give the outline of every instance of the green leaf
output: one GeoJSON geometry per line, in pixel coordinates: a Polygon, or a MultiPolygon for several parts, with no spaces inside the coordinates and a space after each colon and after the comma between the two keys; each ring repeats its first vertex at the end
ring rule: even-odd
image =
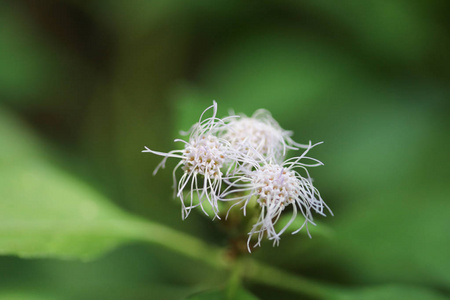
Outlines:
{"type": "Polygon", "coordinates": [[[0,300],[55,300],[60,298],[55,297],[36,295],[35,293],[20,291],[2,291],[4,292],[0,292],[0,300]]]}
{"type": "Polygon", "coordinates": [[[336,297],[331,297],[331,299],[342,300],[396,300],[400,299],[417,300],[443,300],[447,298],[431,290],[424,288],[413,286],[390,285],[386,286],[366,288],[343,292],[343,293],[336,297]]]}
{"type": "Polygon", "coordinates": [[[257,300],[258,298],[252,294],[241,287],[241,288],[237,289],[235,295],[231,298],[228,297],[225,289],[221,289],[203,292],[198,294],[196,294],[186,298],[188,300],[226,300],[230,299],[237,300],[257,300]]]}
{"type": "Polygon", "coordinates": [[[123,243],[134,240],[141,240],[159,244],[181,253],[207,262],[214,266],[222,265],[221,252],[206,245],[200,241],[161,225],[134,217],[120,210],[88,185],[55,165],[42,145],[17,121],[17,120],[0,109],[0,138],[2,142],[0,149],[0,255],[17,255],[23,257],[54,257],[70,259],[88,259],[99,255],[123,243]]]}
{"type": "Polygon", "coordinates": [[[89,258],[104,252],[124,241],[127,237],[113,227],[118,225],[114,222],[127,220],[127,216],[111,204],[102,196],[87,185],[58,167],[47,157],[44,146],[37,142],[31,134],[9,115],[0,110],[0,139],[3,143],[0,147],[0,193],[1,197],[0,208],[0,254],[14,254],[24,257],[42,257],[51,256],[67,258],[89,258]]]}
{"type": "MultiPolygon", "coordinates": [[[[151,281],[128,283],[130,282],[116,282],[112,284],[109,280],[104,281],[109,274],[99,274],[103,278],[92,279],[87,285],[84,282],[74,281],[61,286],[58,280],[47,285],[35,284],[30,286],[29,282],[12,287],[2,287],[0,294],[0,300],[46,300],[67,299],[65,300],[77,299],[92,300],[101,298],[115,300],[130,299],[141,300],[154,299],[163,300],[184,299],[187,295],[192,294],[193,288],[181,285],[177,285],[151,281]],[[94,286],[91,282],[95,282],[94,286]]],[[[69,274],[72,270],[66,266],[69,274]]]]}

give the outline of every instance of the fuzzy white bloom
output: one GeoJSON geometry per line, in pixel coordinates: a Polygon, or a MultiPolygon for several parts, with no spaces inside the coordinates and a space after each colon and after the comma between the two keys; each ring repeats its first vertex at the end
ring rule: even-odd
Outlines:
{"type": "Polygon", "coordinates": [[[300,212],[304,218],[304,222],[302,226],[292,233],[298,233],[304,226],[310,234],[307,227],[308,223],[315,225],[313,221],[312,210],[324,216],[324,207],[332,213],[321,197],[319,192],[313,185],[306,167],[312,167],[323,165],[320,161],[306,156],[309,150],[320,143],[312,145],[311,142],[301,156],[292,158],[280,164],[268,161],[261,163],[249,156],[247,163],[253,166],[253,171],[249,171],[245,174],[237,175],[233,178],[229,178],[228,186],[221,195],[222,201],[231,201],[235,202],[230,208],[241,204],[245,215],[247,206],[250,201],[255,198],[261,210],[258,220],[249,233],[248,243],[248,249],[250,252],[250,243],[253,235],[257,234],[257,241],[254,246],[260,246],[262,240],[265,234],[267,234],[268,239],[274,241],[274,245],[278,244],[282,233],[291,225],[300,212]],[[289,222],[280,231],[276,231],[275,226],[285,208],[289,206],[292,206],[292,216],[289,222]],[[299,168],[305,171],[306,177],[301,176],[295,169],[299,168]],[[309,160],[313,162],[312,164],[301,162],[305,160],[309,160]],[[246,196],[240,196],[243,192],[246,196]]]}
{"type": "Polygon", "coordinates": [[[183,135],[189,135],[189,141],[185,141],[177,138],[174,142],[184,142],[184,150],[174,150],[167,153],[153,151],[147,147],[141,152],[149,152],[157,155],[164,156],[164,158],[154,171],[154,175],[158,171],[160,167],[164,168],[167,158],[171,157],[181,159],[173,171],[174,195],[180,198],[182,205],[182,216],[184,220],[193,208],[200,206],[205,214],[208,215],[203,205],[204,200],[208,201],[216,217],[218,217],[218,205],[217,203],[223,180],[223,174],[222,169],[228,161],[232,161],[236,160],[233,149],[227,141],[215,135],[227,126],[227,122],[235,116],[231,116],[223,119],[216,118],[217,110],[217,103],[214,101],[212,106],[208,107],[202,114],[198,123],[194,124],[188,132],[182,132],[183,135]],[[177,181],[176,170],[181,167],[184,172],[182,176],[177,181]],[[204,114],[212,109],[212,117],[203,119],[204,114]]]}
{"type": "Polygon", "coordinates": [[[284,159],[288,149],[297,150],[300,148],[307,148],[307,146],[294,142],[291,137],[293,132],[282,129],[267,110],[259,109],[250,117],[243,115],[232,120],[224,133],[223,138],[229,141],[236,150],[261,162],[260,157],[267,159],[279,161],[284,159]]]}
{"type": "Polygon", "coordinates": [[[165,157],[155,170],[154,175],[164,165],[169,157],[180,159],[173,171],[173,182],[174,196],[180,198],[182,205],[182,216],[184,220],[194,208],[200,207],[206,215],[212,210],[213,218],[220,218],[223,212],[219,212],[219,201],[229,204],[227,218],[233,206],[240,206],[245,215],[251,210],[250,216],[259,216],[248,234],[247,246],[250,253],[252,240],[257,240],[252,247],[260,246],[265,236],[277,246],[281,236],[297,218],[301,217],[303,222],[293,234],[305,228],[309,235],[308,224],[314,224],[313,213],[324,215],[326,210],[333,214],[321,197],[319,192],[314,186],[307,168],[323,165],[319,160],[307,156],[308,152],[319,143],[303,145],[291,140],[292,132],[282,129],[267,110],[259,109],[251,117],[231,115],[223,119],[217,118],[217,104],[215,100],[201,115],[198,122],[188,131],[181,134],[189,137],[187,141],[179,139],[174,141],[184,143],[184,148],[165,153],[152,150],[146,147],[144,151],[165,157]],[[293,214],[282,230],[275,226],[286,209],[293,214]],[[288,150],[298,150],[305,149],[301,155],[283,161],[288,150]],[[208,118],[203,116],[212,111],[212,116],[208,118]],[[183,172],[181,176],[176,175],[180,168],[183,172]]]}

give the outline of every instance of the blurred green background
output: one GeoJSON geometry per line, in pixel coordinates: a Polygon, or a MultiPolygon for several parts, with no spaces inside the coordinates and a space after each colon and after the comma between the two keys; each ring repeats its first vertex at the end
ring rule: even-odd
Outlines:
{"type": "MultiPolygon", "coordinates": [[[[343,287],[353,299],[444,299],[450,297],[450,160],[450,79],[450,2],[393,0],[297,1],[181,1],[177,0],[129,1],[54,1],[0,1],[0,252],[7,255],[0,257],[0,299],[181,299],[193,293],[219,287],[227,275],[160,246],[143,243],[130,243],[117,248],[105,238],[107,253],[89,262],[45,258],[24,259],[35,247],[15,242],[16,234],[33,235],[21,227],[30,220],[81,220],[107,212],[124,211],[187,233],[218,246],[227,246],[225,237],[216,224],[196,213],[182,222],[179,201],[172,198],[171,163],[155,177],[151,173],[161,158],[140,152],[144,146],[165,152],[180,146],[172,142],[180,130],[187,130],[214,98],[219,104],[219,116],[227,115],[229,108],[249,115],[259,108],[268,109],[283,128],[294,131],[294,140],[301,143],[325,141],[311,153],[326,166],[310,170],[316,185],[336,216],[317,220],[330,234],[283,236],[280,246],[273,249],[269,241],[251,257],[304,277],[343,287]],[[99,213],[86,202],[79,213],[70,206],[91,200],[106,206],[99,213]]],[[[245,287],[259,299],[307,299],[279,289],[244,281],[245,287]]],[[[77,252],[77,238],[66,252],[77,252]]],[[[41,244],[54,235],[36,236],[41,244]]]]}

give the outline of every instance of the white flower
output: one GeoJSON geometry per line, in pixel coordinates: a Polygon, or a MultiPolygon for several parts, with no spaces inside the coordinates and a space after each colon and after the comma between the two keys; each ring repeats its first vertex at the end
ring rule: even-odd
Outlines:
{"type": "Polygon", "coordinates": [[[292,233],[294,234],[298,232],[304,227],[309,232],[307,227],[308,223],[315,225],[313,221],[312,210],[324,216],[324,208],[326,208],[332,213],[322,199],[319,192],[313,185],[306,167],[312,167],[323,165],[320,161],[306,156],[309,150],[320,143],[313,145],[310,143],[307,148],[301,156],[292,158],[281,164],[271,162],[267,162],[260,163],[249,155],[247,163],[251,164],[254,170],[242,175],[235,175],[234,177],[227,179],[229,185],[224,191],[221,196],[221,200],[226,201],[236,201],[231,207],[241,204],[245,216],[248,203],[255,198],[261,210],[260,215],[257,221],[253,226],[249,234],[248,247],[250,252],[250,243],[253,235],[257,234],[257,241],[254,247],[259,246],[265,234],[267,234],[268,239],[274,241],[274,245],[278,244],[282,233],[291,225],[299,213],[303,214],[304,220],[303,225],[292,233]],[[275,226],[281,215],[287,206],[292,206],[292,217],[286,226],[277,232],[275,226]],[[301,176],[298,172],[293,169],[298,168],[305,170],[306,177],[301,176]],[[314,163],[308,164],[301,162],[304,160],[309,160],[314,163]],[[240,196],[239,193],[246,193],[246,196],[240,196]]]}
{"type": "Polygon", "coordinates": [[[218,217],[218,195],[221,189],[223,177],[222,169],[227,161],[232,161],[235,159],[234,150],[227,141],[216,136],[217,132],[221,131],[226,124],[233,116],[222,119],[216,118],[217,110],[217,103],[214,101],[212,106],[208,107],[202,114],[198,123],[194,124],[189,131],[181,134],[189,135],[189,142],[178,139],[174,141],[184,143],[184,150],[175,150],[165,153],[154,151],[146,147],[142,152],[148,152],[165,157],[155,170],[154,175],[162,166],[164,169],[167,158],[171,157],[182,159],[173,170],[174,192],[175,196],[180,198],[182,205],[182,216],[184,220],[193,208],[200,206],[206,215],[208,214],[203,206],[204,200],[208,201],[216,217],[218,217]],[[177,181],[176,170],[181,167],[184,172],[182,176],[177,181]],[[212,108],[213,117],[203,119],[204,114],[212,108]],[[185,192],[187,196],[185,200],[185,192]]]}
{"type": "Polygon", "coordinates": [[[145,147],[145,151],[164,157],[153,173],[165,167],[166,160],[170,157],[180,159],[173,171],[174,196],[180,198],[182,205],[182,218],[186,218],[194,208],[200,207],[206,215],[212,210],[213,218],[219,218],[223,214],[219,210],[219,202],[229,203],[227,217],[234,206],[241,206],[244,217],[249,211],[251,217],[255,216],[256,223],[252,225],[247,242],[248,251],[251,251],[252,239],[257,240],[252,247],[260,246],[265,236],[277,246],[282,235],[299,216],[302,220],[302,225],[292,233],[294,234],[305,228],[309,235],[308,224],[314,224],[313,213],[325,215],[325,209],[332,213],[321,197],[319,192],[314,186],[307,168],[323,165],[319,160],[306,156],[311,149],[321,143],[304,145],[294,142],[291,137],[293,133],[282,129],[267,110],[258,110],[250,117],[232,115],[223,119],[217,118],[217,103],[215,102],[202,113],[198,122],[187,132],[181,134],[190,136],[187,141],[179,139],[174,141],[184,143],[184,148],[166,153],[155,151],[145,147]],[[286,225],[280,229],[276,225],[286,208],[292,215],[286,225]],[[301,148],[305,149],[301,155],[283,161],[288,150],[297,150],[301,148]],[[210,118],[203,118],[206,112],[213,112],[210,118]],[[184,173],[180,176],[176,175],[180,168],[184,173]]]}
{"type": "Polygon", "coordinates": [[[259,109],[250,117],[243,115],[239,118],[233,119],[230,123],[223,135],[224,139],[228,140],[234,148],[244,154],[252,156],[256,160],[261,161],[261,158],[278,161],[283,160],[288,149],[298,150],[298,148],[307,148],[307,146],[294,142],[291,138],[293,132],[282,129],[267,110],[259,109]]]}

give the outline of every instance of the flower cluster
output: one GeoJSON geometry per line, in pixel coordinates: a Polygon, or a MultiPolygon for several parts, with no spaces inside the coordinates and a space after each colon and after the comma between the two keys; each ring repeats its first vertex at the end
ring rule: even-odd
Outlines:
{"type": "Polygon", "coordinates": [[[174,141],[184,143],[184,149],[171,151],[167,153],[158,152],[145,147],[144,151],[165,157],[154,171],[165,166],[167,158],[171,157],[180,159],[173,172],[174,194],[181,200],[183,220],[195,207],[200,207],[207,216],[212,210],[213,218],[222,218],[221,203],[229,204],[226,217],[233,207],[238,206],[242,209],[244,217],[249,206],[258,208],[259,217],[250,230],[247,245],[250,252],[252,238],[256,237],[256,243],[252,246],[260,246],[262,240],[265,236],[275,244],[279,243],[281,234],[286,231],[300,213],[303,218],[303,223],[293,234],[298,232],[309,224],[314,224],[312,212],[325,215],[325,210],[331,211],[322,199],[318,191],[313,184],[307,168],[323,165],[320,161],[307,156],[309,151],[318,144],[298,144],[291,139],[292,132],[282,129],[267,110],[258,110],[250,117],[232,114],[224,118],[217,118],[217,103],[215,102],[202,113],[198,122],[187,132],[181,133],[189,136],[187,141],[179,139],[174,141]],[[275,226],[283,212],[288,206],[293,215],[283,228],[277,230],[275,226]],[[301,155],[285,160],[287,151],[304,149],[301,155]],[[184,173],[177,179],[177,171],[180,167],[184,173]],[[203,116],[211,111],[213,115],[207,119],[203,116]],[[303,171],[302,176],[297,170],[303,171]]]}

